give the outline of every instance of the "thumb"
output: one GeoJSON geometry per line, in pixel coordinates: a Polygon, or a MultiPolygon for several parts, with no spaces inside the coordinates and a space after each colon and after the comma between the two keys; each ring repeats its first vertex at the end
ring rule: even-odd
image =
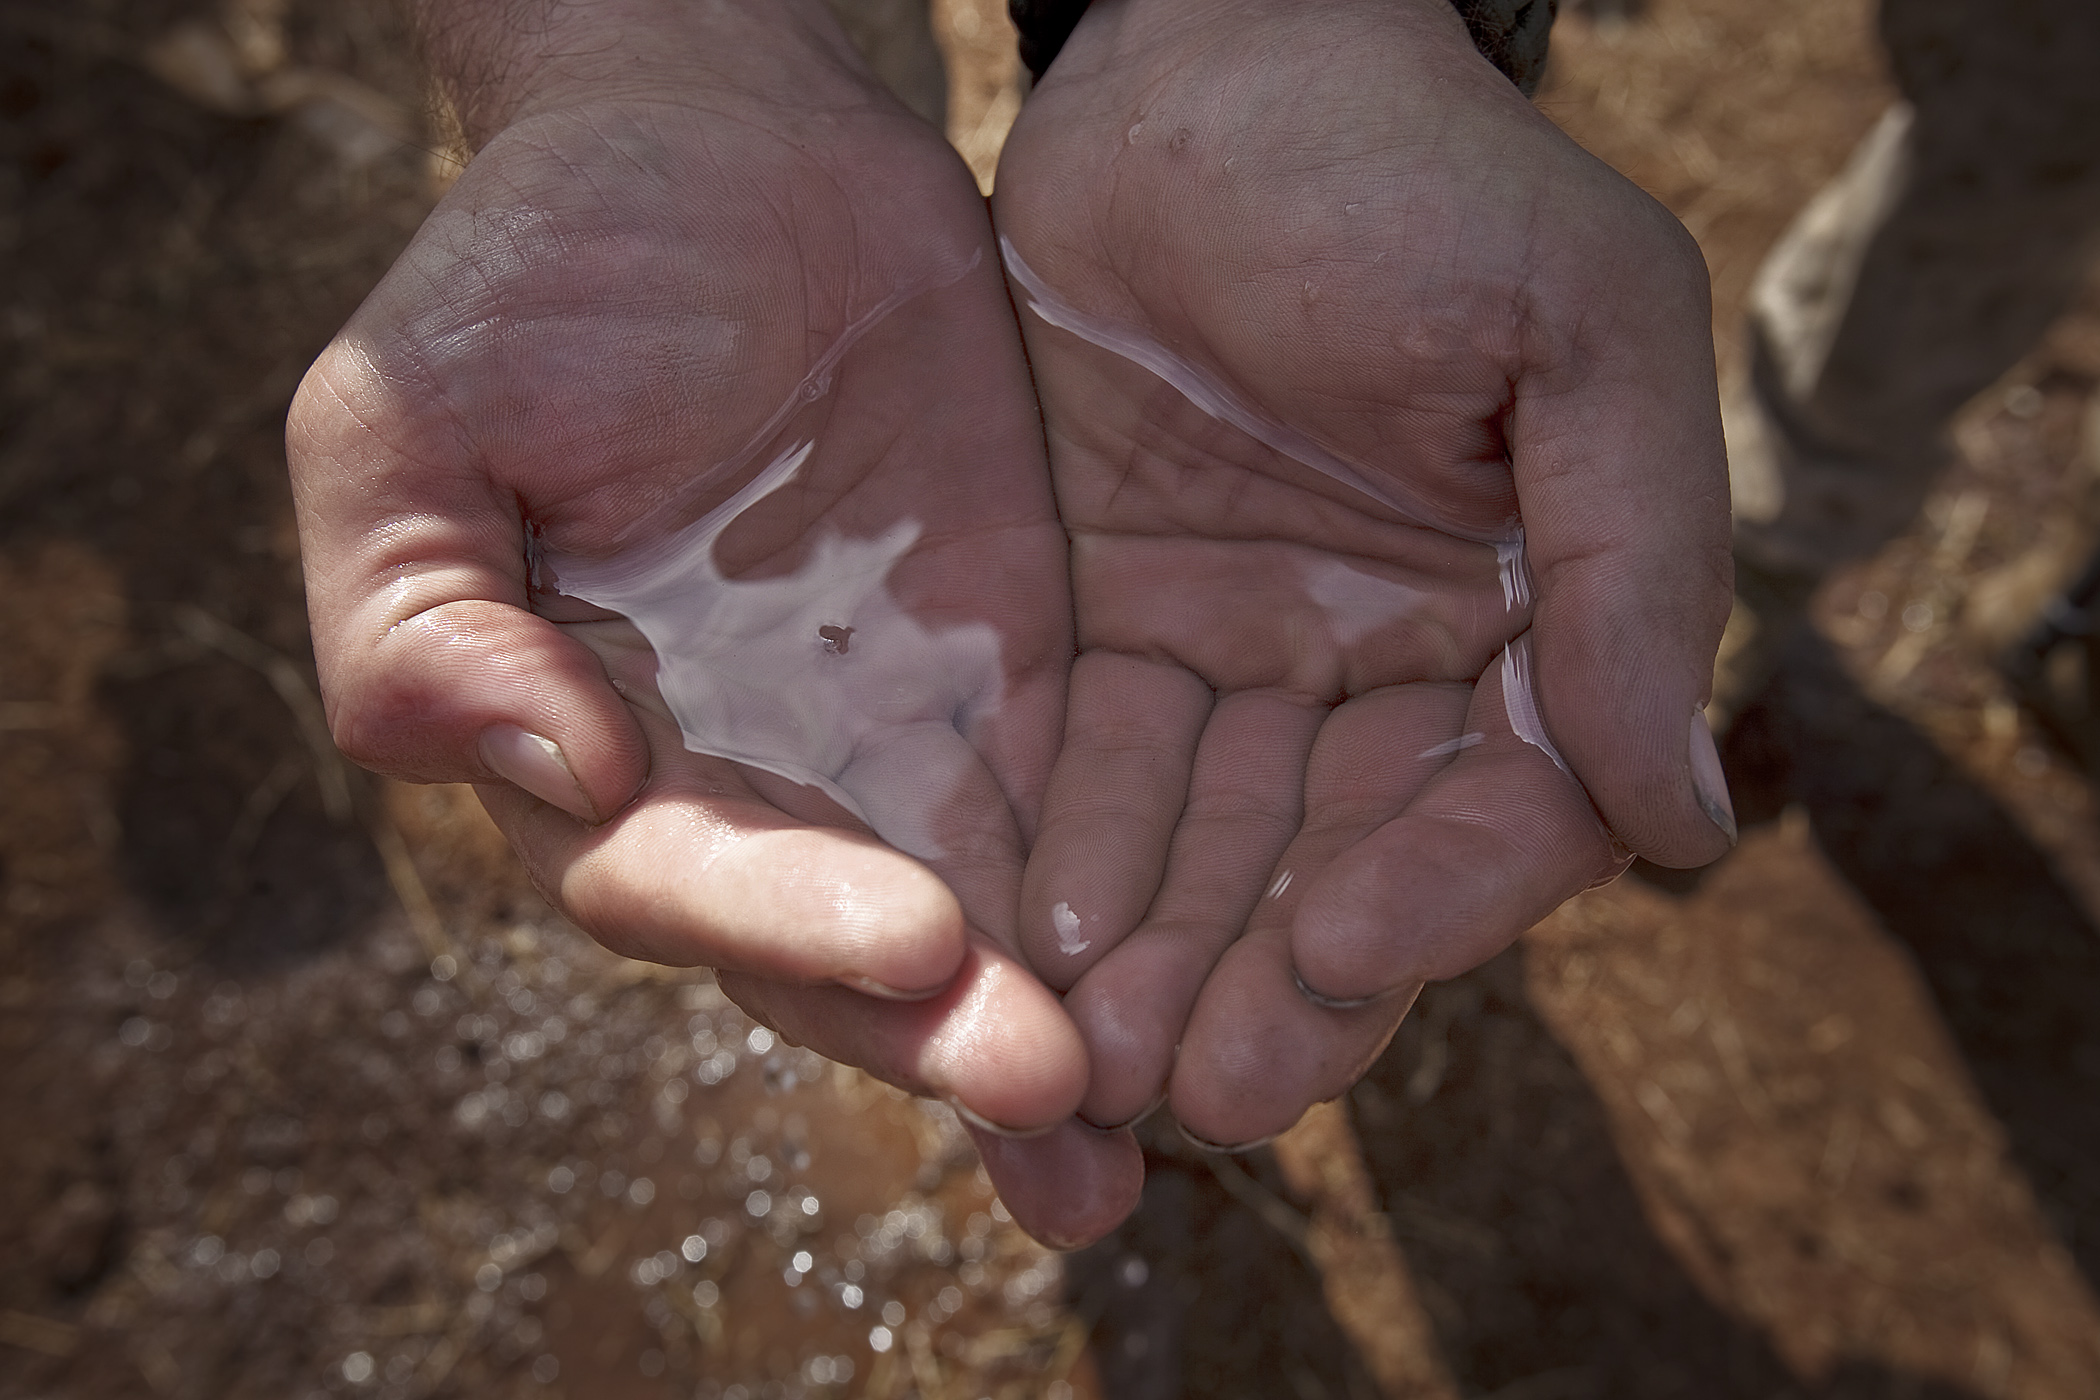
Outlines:
{"type": "Polygon", "coordinates": [[[488,478],[469,443],[430,427],[431,416],[400,404],[400,393],[351,339],[338,339],[308,373],[291,408],[287,439],[319,672],[334,739],[350,758],[377,771],[416,782],[509,782],[589,823],[604,820],[627,803],[648,774],[644,736],[589,648],[529,611],[523,524],[515,495],[488,478]]]}
{"type": "Polygon", "coordinates": [[[1510,424],[1511,455],[1536,597],[1533,632],[1536,701],[1544,727],[1620,842],[1658,864],[1685,867],[1716,860],[1736,839],[1735,819],[1703,709],[1732,592],[1728,487],[1713,360],[1706,270],[1695,244],[1660,206],[1646,205],[1651,221],[1610,255],[1586,257],[1562,283],[1572,294],[1540,299],[1510,424]],[[1556,318],[1553,305],[1579,308],[1556,318]]]}

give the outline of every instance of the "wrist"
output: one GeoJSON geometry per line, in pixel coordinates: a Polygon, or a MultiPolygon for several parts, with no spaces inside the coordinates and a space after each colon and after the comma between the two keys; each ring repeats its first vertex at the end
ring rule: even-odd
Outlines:
{"type": "Polygon", "coordinates": [[[469,144],[476,150],[508,125],[544,112],[620,100],[684,100],[724,94],[777,102],[786,93],[805,110],[863,103],[880,88],[821,0],[718,0],[702,7],[673,0],[595,0],[549,5],[529,0],[412,0],[412,16],[438,91],[451,105],[469,144]]]}
{"type": "Polygon", "coordinates": [[[1545,64],[1548,38],[1559,0],[1539,4],[1518,0],[1323,0],[1311,7],[1298,0],[1083,0],[1009,0],[1021,37],[1021,55],[1039,81],[1078,25],[1097,30],[1132,24],[1152,42],[1162,35],[1227,33],[1272,19],[1297,33],[1325,22],[1338,27],[1364,21],[1385,30],[1412,29],[1426,52],[1445,51],[1469,63],[1485,58],[1528,96],[1534,91],[1545,64]]]}

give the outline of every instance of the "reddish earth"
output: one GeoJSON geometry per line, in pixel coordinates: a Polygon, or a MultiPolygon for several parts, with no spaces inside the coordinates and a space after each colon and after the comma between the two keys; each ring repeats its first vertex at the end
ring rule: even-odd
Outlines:
{"type": "MultiPolygon", "coordinates": [[[[1431,992],[1367,1080],[1263,1154],[1213,1160],[1156,1131],[1144,1209],[1110,1242],[1067,1258],[1038,1249],[1006,1223],[949,1116],[770,1040],[697,976],[624,963],[591,947],[534,896],[467,793],[370,781],[310,740],[311,671],[278,429],[296,378],[429,208],[445,163],[385,135],[426,125],[399,29],[380,3],[17,0],[0,10],[0,1212],[0,1396],[803,1396],[1704,1397],[2090,1397],[2100,1392],[2100,820],[2088,780],[2017,708],[1989,662],[2100,534],[2100,299],[2090,300],[1960,423],[1961,461],[1912,533],[1824,590],[1818,625],[1727,746],[1747,835],[1734,855],[1696,876],[1643,871],[1573,902],[1490,966],[1431,992]],[[289,67],[356,79],[350,117],[319,104],[233,115],[181,95],[140,66],[149,44],[198,16],[230,35],[250,77],[289,67]]],[[[1676,209],[1708,250],[1724,361],[1757,259],[1888,100],[1864,0],[1657,0],[1631,22],[1564,19],[1545,110],[1676,209]]],[[[935,7],[960,66],[950,126],[982,165],[1013,110],[995,5],[953,0],[935,7]]]]}

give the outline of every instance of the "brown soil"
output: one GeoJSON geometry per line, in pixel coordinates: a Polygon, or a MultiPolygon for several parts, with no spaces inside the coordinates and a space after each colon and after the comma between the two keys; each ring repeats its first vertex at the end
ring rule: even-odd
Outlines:
{"type": "MultiPolygon", "coordinates": [[[[2087,780],[2035,730],[1989,663],[2095,538],[2100,300],[2083,308],[1962,420],[1959,464],[1912,534],[1824,590],[1818,632],[1735,729],[1727,757],[1748,829],[1739,851],[1699,876],[1637,875],[1572,903],[1488,968],[1432,991],[1368,1079],[1263,1154],[1221,1161],[1154,1131],[1145,1208],[1109,1242],[1067,1258],[1034,1247],[1003,1218],[951,1118],[769,1039],[700,978],[628,964],[592,948],[534,896],[467,793],[386,785],[348,771],[312,733],[311,669],[278,432],[291,387],[443,187],[445,160],[384,133],[428,129],[400,31],[379,0],[5,0],[0,9],[0,1082],[0,1397],[446,1395],[1323,1397],[2088,1397],[2100,1393],[2100,818],[2087,780]],[[148,45],[200,17],[234,40],[243,80],[292,69],[361,83],[339,103],[214,105],[148,74],[148,45]]],[[[1564,19],[1545,110],[1687,219],[1713,264],[1722,352],[1762,252],[1887,101],[1865,0],[1657,0],[1633,20],[1564,19]]],[[[995,3],[936,5],[952,53],[951,130],[983,171],[1014,105],[995,3]]]]}

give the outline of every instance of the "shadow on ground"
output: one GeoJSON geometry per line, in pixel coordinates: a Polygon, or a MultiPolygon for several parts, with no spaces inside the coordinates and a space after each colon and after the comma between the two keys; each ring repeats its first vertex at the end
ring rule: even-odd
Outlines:
{"type": "Polygon", "coordinates": [[[2053,872],[2047,859],[2000,804],[1962,773],[1926,735],[1861,693],[1824,642],[1808,636],[1797,644],[1776,682],[1736,726],[1724,757],[1750,820],[1768,817],[1790,800],[1806,808],[1816,840],[1831,862],[1913,957],[1987,1104],[2006,1131],[2012,1154],[2088,1282],[2100,1287],[2100,1056],[2092,1012],[2100,1005],[2100,936],[2053,872]]]}
{"type": "MultiPolygon", "coordinates": [[[[1811,1385],[1791,1375],[1761,1332],[1710,1304],[1652,1231],[1618,1154],[1603,1107],[1567,1051],[1528,1004],[1520,948],[1453,983],[1431,988],[1387,1054],[1352,1096],[1358,1138],[1459,1394],[1508,1400],[1645,1400],[1672,1397],[1825,1400],[1965,1400],[1970,1391],[1852,1360],[1811,1385]]],[[[1104,1395],[1116,1400],[1167,1400],[1175,1395],[1341,1397],[1374,1396],[1364,1365],[1322,1303],[1321,1284],[1285,1241],[1184,1152],[1152,1151],[1144,1207],[1115,1235],[1075,1259],[1068,1273],[1071,1304],[1091,1326],[1104,1395]]],[[[1280,1196],[1285,1187],[1266,1153],[1245,1159],[1250,1172],[1280,1196]]]]}

